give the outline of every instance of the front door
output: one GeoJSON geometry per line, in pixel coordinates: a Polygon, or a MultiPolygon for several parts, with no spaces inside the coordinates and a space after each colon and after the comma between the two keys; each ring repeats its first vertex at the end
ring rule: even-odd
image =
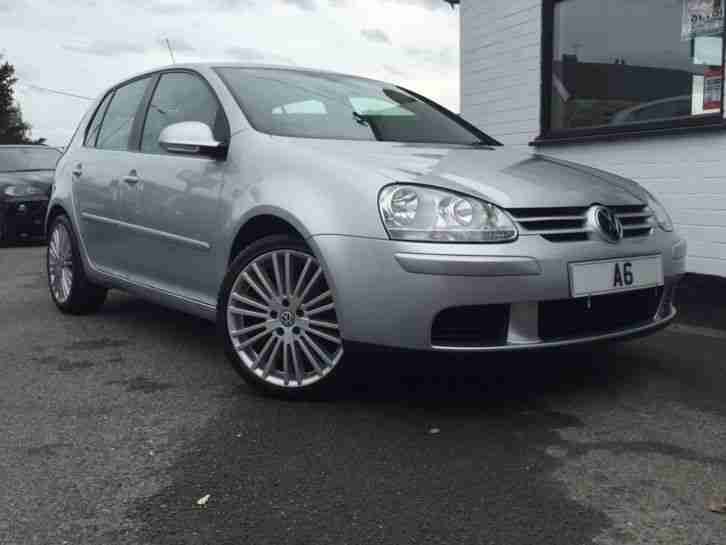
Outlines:
{"type": "Polygon", "coordinates": [[[219,206],[226,165],[225,161],[197,155],[169,154],[159,146],[159,137],[162,129],[173,123],[188,121],[204,122],[211,127],[218,141],[227,141],[229,137],[226,119],[219,103],[212,90],[200,76],[190,72],[168,72],[162,74],[151,99],[141,134],[140,153],[136,154],[133,170],[127,174],[136,179],[123,201],[123,220],[132,226],[133,268],[136,281],[210,304],[216,304],[217,280],[212,255],[221,223],[219,206]]]}

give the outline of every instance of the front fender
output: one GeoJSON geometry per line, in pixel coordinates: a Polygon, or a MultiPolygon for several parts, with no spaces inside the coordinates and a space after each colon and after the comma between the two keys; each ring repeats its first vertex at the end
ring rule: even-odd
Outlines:
{"type": "Polygon", "coordinates": [[[227,219],[224,231],[233,239],[240,227],[256,215],[269,214],[280,218],[291,224],[306,238],[323,234],[333,234],[388,239],[380,218],[377,201],[380,188],[390,183],[389,179],[377,173],[361,169],[312,150],[277,141],[272,137],[251,131],[236,134],[230,143],[228,173],[221,199],[223,214],[227,219]]]}

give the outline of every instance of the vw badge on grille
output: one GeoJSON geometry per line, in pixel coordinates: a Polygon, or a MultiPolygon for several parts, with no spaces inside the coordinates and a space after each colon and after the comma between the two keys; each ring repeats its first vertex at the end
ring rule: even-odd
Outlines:
{"type": "Polygon", "coordinates": [[[593,229],[606,241],[610,243],[618,243],[623,237],[623,228],[622,224],[613,211],[606,207],[600,205],[596,205],[589,210],[588,217],[588,222],[593,229]]]}

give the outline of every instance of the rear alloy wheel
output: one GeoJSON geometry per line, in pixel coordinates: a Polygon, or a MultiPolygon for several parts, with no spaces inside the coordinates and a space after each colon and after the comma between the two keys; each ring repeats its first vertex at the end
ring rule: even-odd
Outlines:
{"type": "Polygon", "coordinates": [[[245,379],[268,392],[292,396],[316,390],[327,382],[340,363],[343,355],[343,346],[332,292],[319,262],[300,240],[286,236],[276,236],[263,239],[242,253],[233,264],[223,289],[220,313],[230,359],[245,379]]]}
{"type": "Polygon", "coordinates": [[[53,300],[56,305],[62,312],[72,314],[85,314],[98,310],[105,301],[107,290],[91,283],[87,279],[83,268],[77,243],[70,221],[65,215],[58,215],[51,224],[47,253],[47,269],[49,289],[53,300]]]}
{"type": "Polygon", "coordinates": [[[67,302],[71,295],[73,280],[73,269],[72,250],[70,234],[63,222],[57,222],[51,234],[48,249],[48,266],[49,284],[53,297],[58,303],[63,304],[67,302]]]}

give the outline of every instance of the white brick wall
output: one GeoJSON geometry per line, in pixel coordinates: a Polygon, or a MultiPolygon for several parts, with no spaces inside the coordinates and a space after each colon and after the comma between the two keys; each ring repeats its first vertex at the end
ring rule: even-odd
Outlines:
{"type": "Polygon", "coordinates": [[[461,104],[464,117],[507,144],[525,145],[539,133],[541,9],[540,0],[463,0],[461,6],[461,104]]]}
{"type": "MultiPolygon", "coordinates": [[[[592,165],[636,180],[657,195],[669,209],[679,231],[689,242],[689,271],[726,276],[726,132],[707,132],[676,136],[635,138],[609,142],[543,147],[540,152],[592,165]]],[[[540,89],[541,0],[461,0],[461,95],[462,113],[465,118],[506,144],[537,151],[527,145],[539,134],[540,89]]]]}

